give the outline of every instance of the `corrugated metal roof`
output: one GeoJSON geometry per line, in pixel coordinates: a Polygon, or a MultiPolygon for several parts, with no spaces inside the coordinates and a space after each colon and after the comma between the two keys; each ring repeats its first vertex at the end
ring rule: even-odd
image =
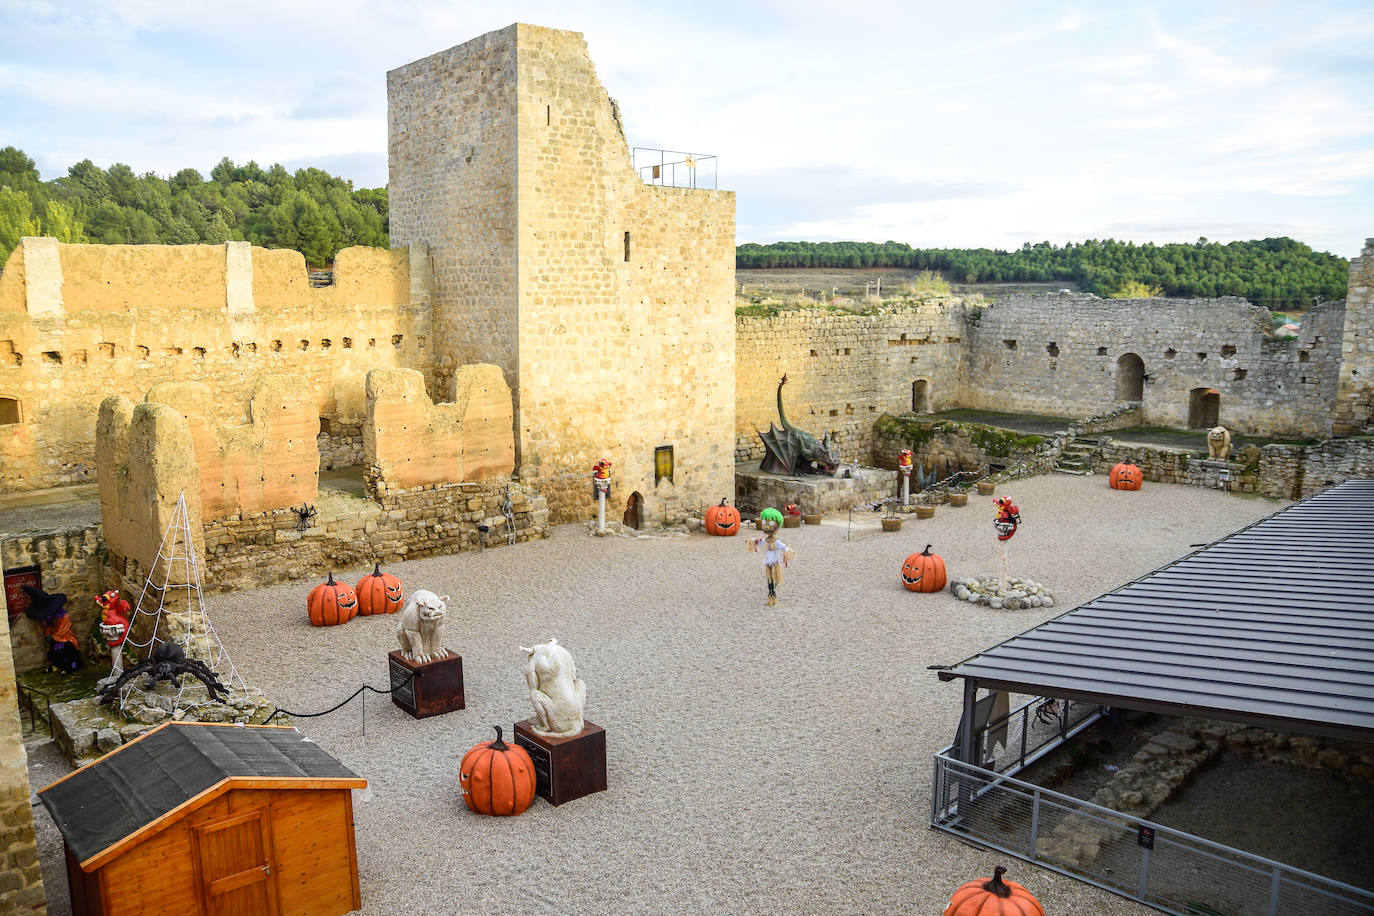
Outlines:
{"type": "Polygon", "coordinates": [[[171,722],[160,727],[55,782],[38,793],[78,861],[83,863],[230,780],[252,778],[272,780],[281,788],[297,782],[314,786],[323,782],[342,788],[361,787],[366,782],[294,728],[171,722]]]}
{"type": "Polygon", "coordinates": [[[1098,702],[1111,706],[1241,721],[1290,730],[1374,740],[1374,480],[1350,480],[1290,506],[1230,536],[939,673],[940,679],[974,678],[980,687],[1098,702]]]}

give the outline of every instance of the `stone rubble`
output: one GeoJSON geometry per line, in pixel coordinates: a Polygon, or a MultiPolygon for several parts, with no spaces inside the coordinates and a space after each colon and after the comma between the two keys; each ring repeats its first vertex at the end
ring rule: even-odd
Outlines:
{"type": "Polygon", "coordinates": [[[952,579],[949,585],[950,591],[961,600],[998,609],[1017,610],[1031,608],[1053,608],[1055,604],[1054,596],[1046,586],[1023,577],[1008,576],[1005,591],[998,576],[974,576],[952,579]]]}

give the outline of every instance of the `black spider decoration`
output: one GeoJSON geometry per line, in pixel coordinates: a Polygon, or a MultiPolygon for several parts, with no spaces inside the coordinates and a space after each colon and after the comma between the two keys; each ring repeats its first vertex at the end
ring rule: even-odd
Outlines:
{"type": "Polygon", "coordinates": [[[167,680],[177,687],[181,686],[180,680],[182,676],[188,674],[196,677],[204,683],[212,700],[221,700],[228,696],[228,690],[217,678],[214,672],[203,661],[188,658],[180,646],[170,642],[163,642],[156,646],[151,655],[130,668],[124,670],[117,680],[101,689],[100,698],[102,703],[111,703],[119,694],[119,690],[128,680],[146,673],[150,678],[144,688],[150,690],[155,689],[158,681],[167,680]]]}
{"type": "Polygon", "coordinates": [[[308,504],[304,504],[301,508],[297,509],[293,507],[292,511],[296,513],[299,518],[297,526],[298,530],[307,530],[310,526],[310,519],[317,515],[317,509],[313,506],[308,504]]]}
{"type": "Polygon", "coordinates": [[[1035,717],[1037,721],[1046,724],[1056,724],[1060,715],[1060,710],[1058,702],[1053,698],[1043,698],[1043,700],[1037,708],[1035,712],[1035,717]]]}

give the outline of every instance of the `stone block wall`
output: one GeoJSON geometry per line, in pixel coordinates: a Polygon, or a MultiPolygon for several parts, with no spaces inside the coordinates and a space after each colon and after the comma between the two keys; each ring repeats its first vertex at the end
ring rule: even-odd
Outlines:
{"type": "Polygon", "coordinates": [[[777,387],[784,372],[789,380],[782,390],[783,405],[790,423],[819,437],[829,432],[845,462],[867,462],[873,449],[873,425],[880,415],[938,411],[961,405],[965,350],[966,304],[958,300],[939,300],[874,316],[833,314],[814,310],[791,311],[772,317],[736,319],[736,376],[735,455],[738,462],[762,460],[765,451],[757,433],[778,422],[777,387]]]}
{"type": "MultiPolygon", "coordinates": [[[[926,474],[934,474],[936,479],[944,479],[961,470],[980,477],[1015,467],[1015,476],[1029,476],[1050,471],[1062,448],[1062,440],[1057,437],[1024,436],[1005,430],[980,424],[884,417],[875,426],[871,462],[880,467],[896,469],[901,451],[908,448],[913,451],[915,464],[926,474]]],[[[918,488],[917,478],[914,472],[909,486],[914,494],[918,488]]],[[[964,479],[971,482],[976,476],[968,476],[964,479]]]]}
{"type": "MultiPolygon", "coordinates": [[[[0,652],[0,912],[11,914],[29,913],[42,914],[46,912],[46,901],[38,859],[27,767],[27,755],[22,739],[14,666],[8,653],[0,652]]],[[[8,616],[3,589],[0,589],[0,646],[9,641],[8,616]]]]}
{"type": "Polygon", "coordinates": [[[248,408],[248,422],[229,425],[217,420],[214,391],[200,382],[163,383],[150,389],[144,400],[168,405],[180,413],[187,422],[200,481],[201,512],[205,518],[297,505],[314,501],[317,492],[320,460],[316,442],[320,425],[316,404],[305,380],[293,376],[273,375],[256,380],[248,408]]]}
{"type": "MultiPolygon", "coordinates": [[[[286,508],[211,520],[205,525],[208,588],[218,591],[257,587],[266,583],[302,579],[323,579],[330,570],[353,585],[376,562],[387,563],[508,544],[507,525],[502,507],[509,491],[517,543],[547,537],[549,516],[546,500],[505,479],[476,483],[452,483],[389,491],[380,501],[348,498],[322,499],[308,528],[300,530],[298,516],[286,508]],[[489,528],[485,542],[481,539],[480,524],[489,528]],[[358,571],[353,578],[342,573],[349,569],[358,571]]],[[[301,614],[304,610],[305,590],[301,596],[301,614]]]]}
{"type": "Polygon", "coordinates": [[[1291,341],[1270,337],[1269,311],[1239,299],[1191,300],[1103,300],[1088,294],[1050,294],[1009,297],[983,309],[974,325],[962,406],[1080,417],[1101,412],[1115,402],[1139,400],[1144,424],[1188,428],[1192,391],[1215,389],[1220,399],[1218,422],[1234,431],[1316,436],[1328,433],[1328,406],[1334,399],[1344,308],[1336,302],[1315,308],[1305,317],[1300,335],[1291,341]],[[1137,357],[1143,367],[1143,383],[1133,392],[1125,362],[1137,357]]]}
{"type": "Polygon", "coordinates": [[[538,480],[556,521],[589,517],[594,510],[588,491],[591,465],[603,456],[615,464],[616,491],[639,500],[646,519],[678,518],[733,491],[733,455],[729,444],[734,402],[734,194],[644,185],[633,168],[616,107],[596,76],[581,34],[517,24],[389,73],[392,237],[396,242],[425,241],[434,257],[435,321],[442,348],[440,368],[474,361],[500,365],[515,395],[516,461],[522,478],[538,480]],[[660,480],[654,473],[655,448],[674,448],[674,477],[660,480]]]}
{"type": "Polygon", "coordinates": [[[363,422],[361,418],[357,420],[347,420],[320,418],[320,432],[316,441],[319,458],[319,468],[323,471],[339,468],[360,466],[364,463],[363,422]]]}
{"type": "Polygon", "coordinates": [[[1374,238],[1366,240],[1361,256],[1351,261],[1346,304],[1346,315],[1342,338],[1338,385],[1338,398],[1332,415],[1333,421],[1363,428],[1369,425],[1374,414],[1374,238]]]}
{"type": "Polygon", "coordinates": [[[214,409],[220,421],[241,422],[255,379],[270,373],[288,373],[307,382],[320,417],[359,420],[364,410],[363,378],[371,368],[402,366],[429,371],[433,345],[429,324],[428,255],[421,247],[392,250],[347,248],[336,257],[333,286],[311,288],[300,252],[254,248],[242,241],[217,245],[66,245],[51,239],[24,239],[0,272],[0,493],[92,481],[95,473],[94,442],[98,404],[112,393],[136,399],[161,382],[200,381],[215,391],[214,409]]]}
{"type": "MultiPolygon", "coordinates": [[[[48,593],[65,593],[68,599],[66,605],[73,630],[84,653],[89,647],[89,632],[99,613],[93,599],[103,591],[102,564],[105,558],[104,542],[99,527],[83,528],[78,527],[0,536],[0,568],[7,569],[36,565],[41,568],[43,587],[48,593]]],[[[46,641],[41,624],[22,615],[8,628],[13,668],[20,673],[43,668],[46,662],[46,641]]]]}
{"type": "Polygon", "coordinates": [[[425,392],[421,373],[411,370],[375,370],[367,376],[367,416],[363,428],[365,475],[372,492],[380,493],[454,481],[477,482],[510,475],[514,465],[512,398],[499,367],[488,364],[459,367],[453,379],[455,402],[436,406],[425,392]]]}

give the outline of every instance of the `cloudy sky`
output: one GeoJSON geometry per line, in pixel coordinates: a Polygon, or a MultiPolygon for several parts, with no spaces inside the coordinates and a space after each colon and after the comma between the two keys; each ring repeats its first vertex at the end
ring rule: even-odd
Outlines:
{"type": "Polygon", "coordinates": [[[1374,14],[1368,2],[1207,2],[1114,4],[785,2],[547,2],[240,0],[232,4],[141,0],[0,0],[0,145],[18,145],[53,179],[82,159],[168,175],[188,166],[206,173],[221,158],[324,168],[369,188],[386,183],[386,71],[516,21],[581,31],[604,84],[620,104],[630,144],[716,155],[719,187],[738,193],[738,241],[891,239],[922,247],[1017,247],[1024,242],[1111,238],[1158,242],[1289,237],[1349,258],[1374,234],[1374,14]]]}

